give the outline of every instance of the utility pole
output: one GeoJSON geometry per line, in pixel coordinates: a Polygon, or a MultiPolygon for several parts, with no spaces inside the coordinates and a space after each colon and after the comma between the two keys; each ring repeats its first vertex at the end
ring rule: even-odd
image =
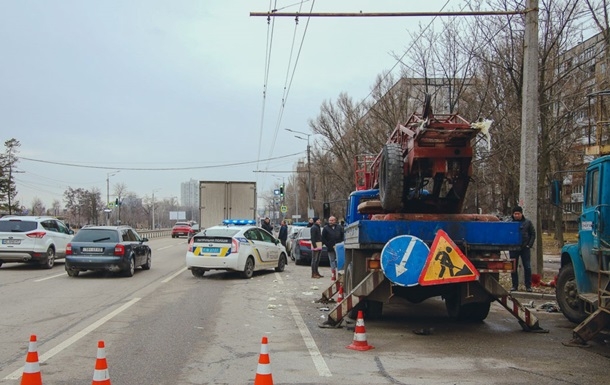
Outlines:
{"type": "Polygon", "coordinates": [[[538,62],[538,0],[527,0],[527,6],[528,12],[525,17],[523,81],[521,142],[520,151],[520,171],[519,204],[524,207],[525,216],[533,223],[539,236],[532,249],[532,258],[531,262],[532,272],[540,274],[543,266],[542,253],[538,253],[538,245],[542,245],[538,220],[538,139],[539,117],[539,108],[538,85],[539,81],[538,62]]]}
{"type": "Polygon", "coordinates": [[[308,138],[305,138],[295,135],[296,138],[307,141],[307,171],[308,175],[307,186],[308,212],[307,214],[309,218],[314,215],[313,210],[311,204],[311,159],[310,155],[311,151],[310,143],[309,139],[312,134],[310,134],[286,128],[285,130],[303,135],[304,135],[308,138]]]}
{"type": "Polygon", "coordinates": [[[109,226],[110,224],[110,215],[111,209],[110,211],[109,188],[109,180],[110,176],[113,176],[120,172],[120,170],[118,170],[114,172],[107,173],[107,180],[106,178],[107,186],[107,208],[106,206],[107,212],[106,225],[109,226]]]}

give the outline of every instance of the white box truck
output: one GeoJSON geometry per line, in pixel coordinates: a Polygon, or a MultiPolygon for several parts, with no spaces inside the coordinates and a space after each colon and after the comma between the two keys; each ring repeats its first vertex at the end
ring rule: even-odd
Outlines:
{"type": "Polygon", "coordinates": [[[256,209],[257,201],[256,182],[226,181],[199,181],[199,187],[200,227],[202,229],[221,224],[224,219],[249,219],[256,220],[256,209]]]}

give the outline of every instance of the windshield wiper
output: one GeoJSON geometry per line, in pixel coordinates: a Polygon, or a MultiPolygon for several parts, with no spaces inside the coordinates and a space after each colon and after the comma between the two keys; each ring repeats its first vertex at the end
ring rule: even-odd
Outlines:
{"type": "Polygon", "coordinates": [[[110,237],[104,237],[106,238],[102,238],[94,240],[91,242],[95,243],[103,241],[110,240],[110,237]]]}

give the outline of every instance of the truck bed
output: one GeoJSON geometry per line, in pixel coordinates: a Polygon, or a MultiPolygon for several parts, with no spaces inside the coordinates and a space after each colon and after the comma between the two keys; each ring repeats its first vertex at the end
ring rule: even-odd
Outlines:
{"type": "Polygon", "coordinates": [[[424,215],[406,215],[401,218],[385,219],[361,220],[350,224],[345,230],[345,249],[382,249],[389,240],[400,235],[412,235],[419,238],[429,245],[432,243],[438,230],[443,229],[459,247],[466,246],[472,250],[511,250],[518,249],[521,244],[521,235],[519,229],[519,223],[515,222],[487,221],[488,217],[475,220],[478,216],[454,215],[445,215],[444,218],[429,219],[424,215]]]}

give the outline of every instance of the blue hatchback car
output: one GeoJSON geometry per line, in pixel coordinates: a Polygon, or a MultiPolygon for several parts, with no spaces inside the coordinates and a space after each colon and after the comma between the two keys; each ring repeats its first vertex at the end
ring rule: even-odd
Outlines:
{"type": "Polygon", "coordinates": [[[140,237],[135,230],[128,226],[91,226],[80,229],[66,248],[65,267],[67,274],[72,277],[78,276],[81,271],[94,270],[116,272],[120,272],[129,277],[133,276],[136,267],[141,266],[143,270],[149,270],[151,266],[151,250],[149,246],[143,243],[149,239],[140,237]]]}

